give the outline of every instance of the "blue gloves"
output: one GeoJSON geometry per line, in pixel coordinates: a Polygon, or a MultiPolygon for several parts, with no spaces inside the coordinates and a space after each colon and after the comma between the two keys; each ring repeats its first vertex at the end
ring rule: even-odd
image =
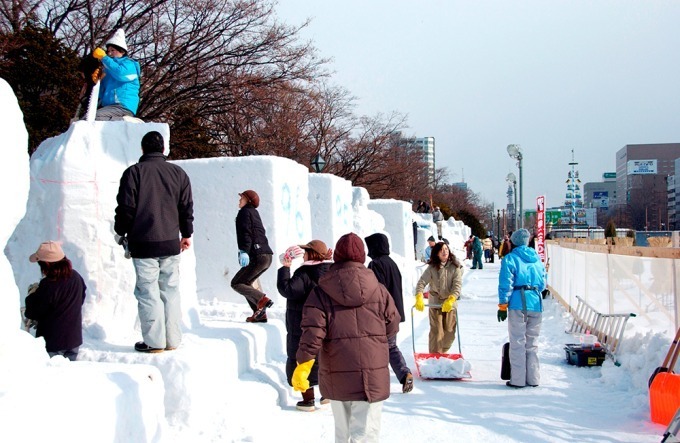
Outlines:
{"type": "Polygon", "coordinates": [[[245,251],[239,250],[238,256],[240,267],[244,267],[248,266],[249,262],[249,256],[245,251]]]}

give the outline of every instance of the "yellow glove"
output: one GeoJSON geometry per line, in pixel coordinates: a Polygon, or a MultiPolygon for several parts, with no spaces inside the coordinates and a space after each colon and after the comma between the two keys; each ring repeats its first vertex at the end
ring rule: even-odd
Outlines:
{"type": "Polygon", "coordinates": [[[454,295],[450,295],[444,302],[442,305],[442,309],[441,307],[442,312],[446,313],[452,311],[453,308],[456,307],[457,301],[456,297],[454,295]]]}
{"type": "Polygon", "coordinates": [[[100,60],[105,56],[107,55],[105,51],[102,49],[98,47],[93,52],[93,57],[99,60],[100,60]]]}
{"type": "Polygon", "coordinates": [[[423,294],[421,293],[417,293],[416,296],[415,307],[418,311],[422,312],[424,309],[424,301],[423,294]]]}
{"type": "Polygon", "coordinates": [[[312,359],[304,363],[299,363],[293,373],[291,380],[294,390],[298,391],[303,392],[309,389],[310,385],[308,379],[312,367],[314,363],[315,359],[312,359]]]}

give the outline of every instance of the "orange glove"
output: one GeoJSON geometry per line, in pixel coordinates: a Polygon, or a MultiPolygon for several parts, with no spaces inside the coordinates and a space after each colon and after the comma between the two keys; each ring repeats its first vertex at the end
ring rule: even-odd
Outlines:
{"type": "Polygon", "coordinates": [[[104,56],[108,55],[105,53],[107,52],[102,49],[98,47],[93,52],[93,57],[99,60],[101,60],[104,56]]]}

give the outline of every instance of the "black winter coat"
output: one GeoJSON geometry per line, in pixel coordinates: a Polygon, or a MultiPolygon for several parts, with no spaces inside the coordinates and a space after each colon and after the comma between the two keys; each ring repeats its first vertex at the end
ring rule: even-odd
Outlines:
{"type": "Polygon", "coordinates": [[[386,236],[380,233],[375,233],[365,238],[368,249],[368,256],[373,260],[368,264],[368,268],[374,272],[378,281],[386,287],[393,299],[401,318],[399,322],[404,322],[405,318],[402,287],[402,277],[399,269],[396,263],[390,257],[389,242],[386,236]]]}
{"type": "Polygon", "coordinates": [[[37,337],[44,337],[47,351],[52,352],[66,351],[80,346],[83,342],[82,335],[82,307],[85,297],[86,286],[81,276],[74,269],[70,278],[60,280],[42,279],[37,290],[26,298],[25,303],[26,307],[25,316],[38,322],[36,333],[37,337]]]}
{"type": "Polygon", "coordinates": [[[193,201],[190,181],[184,170],[178,166],[167,162],[163,153],[149,153],[142,156],[138,163],[127,168],[121,177],[114,223],[114,231],[121,236],[127,235],[130,254],[135,258],[164,257],[180,254],[180,232],[183,238],[189,238],[193,233],[193,201]]]}
{"type": "Polygon", "coordinates": [[[274,254],[268,243],[265,229],[257,209],[249,202],[239,210],[235,221],[236,227],[237,243],[239,250],[245,251],[250,257],[261,254],[274,254]]]}
{"type": "Polygon", "coordinates": [[[322,263],[317,265],[304,265],[297,269],[291,278],[289,267],[283,266],[278,270],[277,287],[280,294],[287,299],[286,312],[287,346],[287,356],[291,358],[295,359],[302,332],[301,328],[302,312],[305,303],[310,293],[317,285],[320,277],[326,273],[330,267],[330,263],[322,263]]]}

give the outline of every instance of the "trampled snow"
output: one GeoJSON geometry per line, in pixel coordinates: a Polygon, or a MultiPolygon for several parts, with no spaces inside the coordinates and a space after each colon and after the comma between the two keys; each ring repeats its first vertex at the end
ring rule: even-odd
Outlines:
{"type": "MultiPolygon", "coordinates": [[[[124,168],[139,158],[138,141],[154,124],[80,122],[70,128],[68,143],[55,142],[31,162],[31,178],[29,183],[25,134],[17,104],[8,86],[0,80],[6,158],[5,186],[8,190],[0,232],[8,259],[0,259],[3,295],[0,302],[0,440],[4,441],[141,442],[305,442],[334,440],[333,416],[327,405],[312,413],[294,410],[300,395],[287,385],[285,374],[285,301],[275,291],[276,262],[260,281],[276,303],[268,312],[269,324],[246,324],[244,320],[250,309],[228,284],[237,267],[233,222],[237,209],[237,193],[252,187],[264,198],[260,209],[276,256],[289,246],[319,236],[330,245],[350,226],[362,235],[384,230],[392,239],[395,259],[403,267],[405,306],[413,304],[413,286],[424,265],[415,259],[408,240],[413,218],[419,223],[417,256],[432,231],[431,218],[401,211],[402,202],[372,201],[365,191],[328,174],[307,177],[307,168],[285,159],[255,158],[179,161],[192,178],[196,208],[196,232],[191,253],[182,256],[184,335],[182,345],[175,351],[151,355],[133,352],[132,345],[141,338],[134,316],[136,304],[130,286],[134,278],[133,267],[113,241],[111,227],[118,179],[124,168]],[[39,278],[37,265],[28,263],[28,256],[47,238],[64,241],[65,251],[88,282],[85,340],[77,363],[46,355],[43,342],[20,329],[19,305],[24,299],[25,285],[39,278]],[[123,150],[111,150],[112,143],[120,148],[114,132],[125,142],[123,150]],[[59,187],[55,196],[47,187],[59,187]],[[52,156],[41,164],[40,156],[52,156]],[[336,194],[343,197],[329,204],[336,194]]],[[[507,339],[507,324],[496,322],[498,262],[473,271],[466,262],[462,296],[458,304],[460,333],[455,343],[471,366],[471,378],[460,381],[415,379],[414,391],[403,395],[398,381],[391,375],[391,396],[383,406],[381,441],[542,442],[657,442],[666,427],[650,422],[647,381],[654,368],[661,364],[671,339],[667,334],[648,332],[631,319],[619,352],[619,367],[608,359],[601,368],[568,366],[563,345],[580,341],[567,333],[571,318],[555,300],[546,299],[540,344],[541,380],[539,388],[510,389],[500,379],[501,346],[507,339]]],[[[411,369],[415,372],[414,353],[427,351],[428,316],[407,311],[407,318],[400,328],[397,341],[411,369]]],[[[443,228],[459,258],[467,230],[453,220],[443,228]]]]}

